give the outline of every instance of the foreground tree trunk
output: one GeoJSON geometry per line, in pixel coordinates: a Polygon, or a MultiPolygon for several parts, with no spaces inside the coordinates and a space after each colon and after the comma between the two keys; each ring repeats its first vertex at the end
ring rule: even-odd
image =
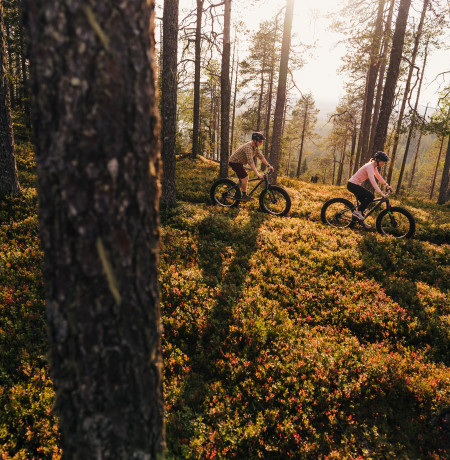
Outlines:
{"type": "Polygon", "coordinates": [[[40,226],[45,265],[46,297],[52,374],[54,381],[64,457],[68,459],[153,459],[162,457],[164,448],[160,308],[157,270],[159,235],[158,210],[160,165],[158,116],[156,112],[153,26],[154,0],[139,0],[81,2],[57,2],[50,0],[27,1],[30,36],[30,55],[40,208],[40,226]]]}
{"type": "Polygon", "coordinates": [[[411,3],[411,0],[400,0],[400,2],[393,39],[392,46],[386,80],[382,98],[381,106],[377,125],[375,133],[373,151],[377,151],[384,150],[384,146],[386,139],[389,121],[392,110],[394,97],[400,68],[408,16],[411,3]]]}
{"type": "Polygon", "coordinates": [[[178,24],[178,16],[179,0],[164,0],[163,27],[163,40],[161,104],[162,132],[162,153],[163,167],[162,190],[162,201],[168,205],[172,206],[176,204],[176,189],[175,184],[176,162],[176,133],[177,97],[177,58],[178,24]]]}
{"type": "Polygon", "coordinates": [[[220,177],[228,177],[228,160],[230,125],[230,101],[231,97],[230,78],[230,30],[231,8],[231,0],[225,0],[223,47],[221,74],[221,131],[220,154],[220,177]]]}
{"type": "Polygon", "coordinates": [[[3,0],[0,0],[0,191],[8,193],[19,191],[19,184],[14,147],[14,140],[11,116],[11,105],[7,66],[7,60],[5,38],[5,32],[3,18],[3,0]]]}
{"type": "Polygon", "coordinates": [[[271,148],[270,161],[275,170],[273,181],[275,182],[277,177],[279,164],[280,151],[284,111],[286,100],[286,86],[290,47],[294,5],[294,0],[286,0],[286,9],[283,33],[283,38],[281,52],[279,77],[278,84],[277,97],[274,116],[274,123],[271,148]]]}

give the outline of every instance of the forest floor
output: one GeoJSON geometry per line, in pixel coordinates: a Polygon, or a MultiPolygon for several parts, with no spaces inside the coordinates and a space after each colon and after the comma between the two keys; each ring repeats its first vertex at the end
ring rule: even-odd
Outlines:
{"type": "MultiPolygon", "coordinates": [[[[160,270],[166,405],[167,459],[236,458],[240,459],[327,458],[446,459],[450,452],[450,267],[450,208],[425,201],[402,199],[400,203],[414,215],[418,226],[414,238],[406,242],[384,237],[371,230],[336,230],[320,223],[320,207],[329,197],[350,196],[344,187],[323,186],[284,178],[280,180],[292,197],[292,209],[287,217],[278,218],[260,212],[257,201],[230,210],[210,205],[209,188],[218,173],[218,164],[202,159],[181,158],[177,164],[178,207],[161,210],[161,259],[160,270]]],[[[37,202],[31,153],[25,149],[17,153],[23,191],[19,196],[0,198],[1,267],[0,290],[0,405],[0,450],[3,459],[60,458],[55,418],[51,412],[53,392],[47,369],[41,250],[38,237],[37,202]]]]}

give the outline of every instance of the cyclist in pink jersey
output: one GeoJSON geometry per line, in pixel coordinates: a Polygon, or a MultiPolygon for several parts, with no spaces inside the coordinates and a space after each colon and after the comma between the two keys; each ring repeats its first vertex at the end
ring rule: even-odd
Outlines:
{"type": "Polygon", "coordinates": [[[347,189],[356,196],[357,199],[360,203],[357,209],[353,210],[353,216],[356,217],[365,228],[371,228],[364,220],[364,212],[369,203],[373,201],[374,197],[373,193],[361,186],[361,184],[368,179],[376,191],[386,198],[386,196],[379,187],[375,179],[377,179],[382,185],[386,185],[387,189],[391,191],[391,188],[381,176],[379,173],[378,168],[380,168],[390,160],[386,152],[378,151],[371,160],[360,168],[349,180],[347,185],[347,189]]]}

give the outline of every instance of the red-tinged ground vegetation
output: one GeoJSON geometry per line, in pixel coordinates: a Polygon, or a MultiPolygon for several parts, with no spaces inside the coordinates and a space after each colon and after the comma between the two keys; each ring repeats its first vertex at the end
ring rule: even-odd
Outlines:
{"type": "MultiPolygon", "coordinates": [[[[210,206],[208,189],[218,172],[218,166],[208,160],[183,158],[177,162],[178,207],[161,210],[161,281],[168,459],[285,459],[346,459],[363,458],[446,459],[450,454],[450,329],[449,270],[450,208],[416,200],[392,200],[410,210],[418,222],[415,238],[404,242],[359,229],[342,231],[326,227],[320,222],[320,207],[331,196],[349,196],[345,189],[280,178],[292,197],[293,207],[287,217],[277,218],[259,212],[256,201],[232,210],[210,206]]],[[[60,457],[55,417],[51,411],[53,392],[46,359],[45,317],[32,153],[30,148],[21,147],[18,156],[23,192],[18,196],[0,198],[0,373],[0,440],[2,459],[56,459],[60,457]]]]}

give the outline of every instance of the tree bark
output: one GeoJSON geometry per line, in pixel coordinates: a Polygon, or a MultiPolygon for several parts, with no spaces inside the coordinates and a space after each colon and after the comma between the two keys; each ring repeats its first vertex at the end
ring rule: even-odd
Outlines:
{"type": "Polygon", "coordinates": [[[372,114],[377,76],[379,70],[380,48],[383,20],[383,13],[385,0],[379,0],[377,16],[375,23],[374,35],[371,47],[368,72],[367,77],[368,80],[365,104],[364,117],[362,124],[360,133],[361,139],[361,155],[362,163],[366,163],[370,158],[372,153],[369,149],[369,145],[370,127],[372,118],[372,114]]]}
{"type": "Polygon", "coordinates": [[[433,197],[433,195],[436,181],[437,173],[440,161],[443,148],[444,138],[444,136],[442,136],[440,144],[440,147],[438,156],[433,175],[430,191],[430,197],[429,195],[430,201],[433,197]]]}
{"type": "Polygon", "coordinates": [[[378,73],[378,80],[377,89],[373,113],[373,117],[371,127],[371,131],[369,143],[369,151],[374,152],[374,140],[375,132],[378,121],[380,109],[386,66],[387,52],[389,47],[390,41],[391,27],[395,0],[391,0],[385,27],[384,32],[384,37],[383,50],[380,59],[380,67],[378,73]]]}
{"type": "Polygon", "coordinates": [[[232,154],[234,147],[234,130],[235,126],[236,104],[237,95],[238,81],[239,59],[237,56],[236,65],[235,77],[234,90],[233,100],[232,119],[231,131],[230,150],[229,148],[230,155],[232,154]]]}
{"type": "Polygon", "coordinates": [[[8,77],[8,63],[6,52],[5,30],[4,26],[3,1],[0,0],[0,191],[8,193],[16,192],[20,189],[16,163],[14,140],[11,115],[11,106],[10,91],[8,77]]]}
{"type": "Polygon", "coordinates": [[[228,161],[230,126],[230,102],[231,98],[230,77],[230,48],[231,44],[230,37],[231,5],[231,0],[225,0],[223,45],[221,75],[221,132],[220,155],[220,177],[228,177],[228,161]]]}
{"type": "Polygon", "coordinates": [[[438,204],[445,204],[449,197],[449,191],[450,157],[450,135],[449,137],[443,170],[441,182],[438,199],[438,204]]]}
{"type": "Polygon", "coordinates": [[[199,136],[200,114],[200,94],[201,48],[201,30],[204,0],[197,0],[197,7],[196,30],[195,41],[194,86],[193,124],[192,151],[192,157],[195,158],[199,153],[199,136]]]}
{"type": "Polygon", "coordinates": [[[274,116],[274,123],[271,148],[270,161],[275,170],[273,177],[273,182],[276,182],[278,171],[280,151],[283,120],[283,116],[286,100],[286,86],[290,47],[294,5],[294,0],[286,0],[286,8],[283,33],[283,38],[281,52],[279,77],[278,84],[277,97],[274,116]]]}
{"type": "Polygon", "coordinates": [[[411,3],[411,0],[400,0],[399,10],[397,17],[389,63],[385,86],[383,93],[379,117],[374,139],[374,151],[384,150],[384,146],[386,139],[390,116],[392,111],[393,102],[400,68],[408,16],[411,3]]]}
{"type": "MultiPolygon", "coordinates": [[[[396,193],[399,193],[400,191],[403,175],[405,168],[410,145],[414,129],[415,129],[416,117],[423,79],[426,65],[427,55],[428,41],[425,48],[424,61],[423,65],[419,84],[414,108],[410,125],[407,141],[403,158],[397,186],[396,193]]],[[[427,0],[424,1],[427,3],[427,0]]]]}
{"type": "Polygon", "coordinates": [[[298,163],[297,168],[296,177],[299,178],[300,174],[302,155],[303,157],[303,151],[305,134],[308,116],[309,100],[310,99],[306,100],[305,110],[303,122],[302,132],[301,137],[301,141],[299,155],[298,163]]]}
{"type": "Polygon", "coordinates": [[[162,150],[161,152],[163,164],[162,191],[162,201],[170,206],[176,205],[176,188],[175,184],[176,164],[176,142],[177,122],[176,118],[177,100],[177,61],[178,39],[178,18],[179,0],[164,0],[163,25],[163,41],[161,103],[162,135],[162,150]]]}
{"type": "Polygon", "coordinates": [[[408,73],[404,93],[394,136],[394,143],[391,154],[391,160],[387,178],[387,182],[390,183],[392,177],[400,134],[406,103],[410,96],[410,87],[416,59],[419,47],[425,15],[429,0],[424,0],[424,3],[421,16],[417,33],[415,37],[413,50],[411,58],[411,62],[408,73]]]}
{"type": "Polygon", "coordinates": [[[84,2],[56,2],[52,0],[27,0],[30,37],[30,57],[40,212],[41,241],[44,252],[44,270],[51,363],[64,457],[68,459],[153,459],[162,457],[164,450],[161,338],[158,274],[159,220],[158,213],[160,163],[159,140],[159,119],[156,106],[154,24],[154,0],[140,0],[84,2]]]}

